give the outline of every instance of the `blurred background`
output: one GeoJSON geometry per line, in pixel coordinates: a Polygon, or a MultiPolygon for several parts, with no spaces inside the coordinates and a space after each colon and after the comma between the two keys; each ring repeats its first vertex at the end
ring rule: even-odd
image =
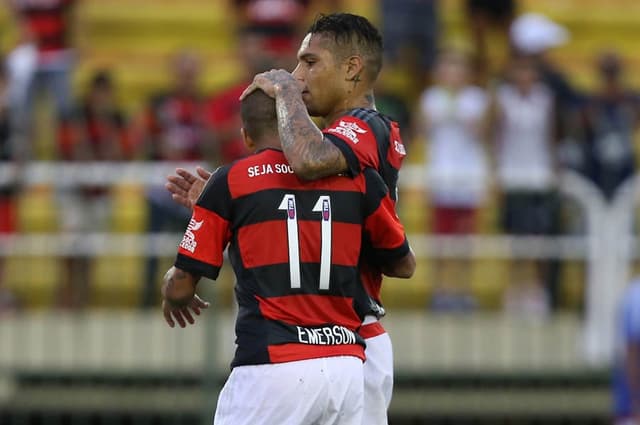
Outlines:
{"type": "MultiPolygon", "coordinates": [[[[233,351],[233,273],[227,264],[217,282],[200,282],[199,292],[214,305],[189,329],[169,329],[160,315],[159,290],[162,275],[171,265],[190,212],[172,202],[162,184],[176,166],[213,168],[243,156],[237,98],[255,73],[272,68],[294,69],[296,50],[308,24],[320,12],[347,11],[367,16],[381,29],[385,42],[385,65],[376,90],[377,107],[400,123],[408,155],[400,175],[399,212],[418,258],[418,269],[410,281],[387,279],[382,294],[389,315],[383,321],[394,342],[396,384],[389,415],[391,424],[609,424],[625,409],[613,402],[619,380],[629,370],[640,370],[640,358],[624,357],[630,346],[640,347],[640,320],[625,322],[626,312],[640,312],[640,297],[634,277],[638,269],[638,205],[640,186],[635,170],[639,153],[640,57],[637,53],[640,3],[633,0],[323,0],[6,0],[0,10],[0,412],[0,424],[209,424],[233,351]]],[[[640,389],[640,376],[630,378],[640,389]]]]}

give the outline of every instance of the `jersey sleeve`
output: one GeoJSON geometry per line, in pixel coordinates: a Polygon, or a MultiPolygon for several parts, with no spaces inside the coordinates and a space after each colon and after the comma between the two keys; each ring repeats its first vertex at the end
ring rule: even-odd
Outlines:
{"type": "Polygon", "coordinates": [[[324,137],[338,148],[343,153],[349,168],[349,172],[351,176],[356,176],[366,167],[377,169],[381,166],[378,151],[378,144],[375,133],[367,123],[361,119],[351,115],[341,117],[331,125],[323,130],[324,137]]]}
{"type": "Polygon", "coordinates": [[[364,170],[366,185],[366,205],[364,229],[364,239],[367,246],[367,252],[373,255],[373,259],[385,263],[390,263],[407,255],[410,249],[403,226],[395,210],[395,205],[389,195],[388,189],[379,174],[370,167],[364,170]]]}
{"type": "Polygon", "coordinates": [[[211,176],[194,208],[192,216],[178,248],[175,266],[190,273],[216,280],[223,262],[223,253],[231,237],[230,215],[231,207],[231,197],[227,177],[229,167],[224,167],[219,169],[211,176]]]}

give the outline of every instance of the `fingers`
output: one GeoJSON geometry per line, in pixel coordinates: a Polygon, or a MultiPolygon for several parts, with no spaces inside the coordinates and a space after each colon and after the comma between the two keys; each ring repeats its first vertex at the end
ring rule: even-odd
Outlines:
{"type": "Polygon", "coordinates": [[[187,323],[193,325],[195,321],[194,317],[189,309],[190,309],[197,315],[201,315],[201,309],[205,309],[209,307],[210,303],[203,300],[196,295],[195,295],[188,307],[176,308],[172,308],[163,300],[162,307],[164,318],[167,323],[171,328],[175,328],[176,322],[182,328],[186,328],[187,323]]]}
{"type": "Polygon", "coordinates": [[[181,309],[182,316],[186,319],[189,324],[193,324],[196,322],[191,314],[191,313],[187,307],[181,309]]]}
{"type": "Polygon", "coordinates": [[[171,184],[184,191],[188,191],[192,184],[182,177],[172,175],[167,177],[167,181],[171,184]]]}
{"type": "Polygon", "coordinates": [[[209,307],[210,305],[209,303],[203,300],[196,295],[195,295],[193,299],[190,304],[190,306],[193,311],[196,315],[200,315],[201,313],[201,309],[205,309],[209,307]]]}
{"type": "Polygon", "coordinates": [[[203,300],[196,295],[193,300],[195,304],[197,304],[198,307],[206,309],[207,308],[209,308],[210,304],[209,302],[203,300]]]}
{"type": "Polygon", "coordinates": [[[166,307],[163,302],[163,313],[165,320],[170,327],[173,328],[175,327],[175,322],[174,322],[172,317],[171,316],[171,310],[166,307]]]}
{"type": "Polygon", "coordinates": [[[184,180],[190,184],[192,184],[197,180],[196,176],[186,170],[181,168],[177,168],[176,170],[176,174],[183,178],[184,180]]]}
{"type": "Polygon", "coordinates": [[[181,196],[187,196],[188,192],[188,190],[186,190],[178,184],[173,182],[170,177],[169,179],[168,177],[169,182],[165,183],[165,187],[170,193],[181,196]]]}
{"type": "Polygon", "coordinates": [[[203,168],[199,166],[197,166],[196,169],[197,173],[202,179],[207,180],[208,180],[212,173],[209,172],[203,168]]]}
{"type": "Polygon", "coordinates": [[[171,312],[173,316],[178,323],[181,328],[185,328],[186,327],[186,323],[183,317],[182,316],[182,310],[176,309],[174,310],[171,311],[171,312]]]}
{"type": "Polygon", "coordinates": [[[259,89],[259,87],[253,82],[244,90],[239,99],[241,101],[255,90],[259,89]]]}

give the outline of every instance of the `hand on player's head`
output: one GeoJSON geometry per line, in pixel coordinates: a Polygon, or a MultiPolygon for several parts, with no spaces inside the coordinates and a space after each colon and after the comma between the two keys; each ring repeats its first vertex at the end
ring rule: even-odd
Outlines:
{"type": "Polygon", "coordinates": [[[252,82],[244,91],[240,97],[241,101],[251,93],[256,90],[262,90],[270,97],[275,98],[278,92],[283,88],[296,87],[299,85],[290,72],[282,69],[272,70],[258,74],[254,78],[252,82]]]}

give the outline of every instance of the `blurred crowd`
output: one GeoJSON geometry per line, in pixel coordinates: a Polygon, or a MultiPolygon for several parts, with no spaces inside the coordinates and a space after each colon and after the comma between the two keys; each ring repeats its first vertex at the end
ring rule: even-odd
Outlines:
{"type": "MultiPolygon", "coordinates": [[[[480,232],[479,212],[498,195],[498,231],[516,235],[548,235],[581,231],[579,220],[564,220],[557,190],[558,175],[565,167],[578,171],[592,181],[609,200],[623,181],[635,173],[634,138],[640,118],[640,97],[624,83],[625,61],[614,51],[603,52],[592,60],[599,84],[592,92],[579,91],[547,53],[571,40],[567,29],[542,14],[520,12],[516,0],[464,0],[469,39],[461,43],[444,39],[438,0],[379,0],[380,25],[385,43],[385,67],[376,95],[377,107],[400,123],[409,154],[424,149],[425,185],[425,231],[437,235],[468,235],[480,232]],[[492,63],[490,49],[503,49],[506,60],[492,63]],[[489,45],[488,32],[499,33],[501,46],[489,45]]],[[[228,163],[247,154],[239,134],[239,96],[256,73],[273,68],[293,69],[304,28],[318,11],[311,0],[231,0],[237,37],[237,52],[243,73],[231,86],[208,94],[199,87],[204,68],[198,54],[186,48],[172,53],[170,61],[171,85],[147,98],[143,109],[127,114],[118,102],[118,89],[110,69],[97,69],[77,98],[72,96],[71,79],[77,65],[72,37],[78,0],[11,0],[7,2],[19,31],[16,45],[5,53],[0,70],[0,160],[21,163],[39,159],[33,146],[39,124],[35,106],[41,98],[51,99],[56,123],[47,127],[55,146],[55,161],[199,161],[213,165],[228,163]]],[[[510,285],[502,300],[506,310],[541,316],[558,306],[557,265],[553,261],[514,261],[510,268],[510,285]]],[[[61,231],[108,231],[109,188],[84,186],[57,190],[61,231]]],[[[470,288],[471,266],[468,261],[438,260],[433,268],[433,292],[428,307],[439,311],[469,311],[478,307],[470,288]]],[[[164,187],[147,187],[145,194],[148,207],[147,232],[182,231],[190,213],[173,202],[164,187]]],[[[87,257],[65,259],[68,272],[60,294],[60,305],[80,306],[86,303],[87,257]]],[[[0,232],[16,232],[16,186],[0,186],[0,232]]],[[[157,303],[157,259],[148,258],[142,303],[147,307],[157,303]]],[[[323,12],[339,10],[341,1],[322,2],[323,12]]],[[[2,294],[2,267],[0,263],[0,310],[11,298],[2,294]]]]}

